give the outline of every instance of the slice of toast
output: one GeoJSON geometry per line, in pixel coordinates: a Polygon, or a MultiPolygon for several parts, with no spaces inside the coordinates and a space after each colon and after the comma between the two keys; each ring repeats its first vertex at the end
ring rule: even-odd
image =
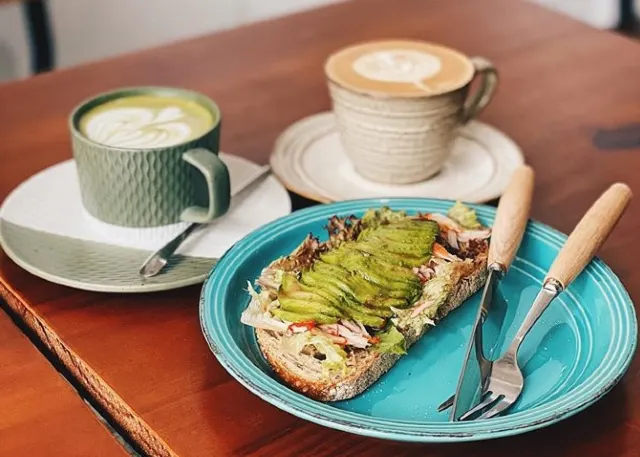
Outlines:
{"type": "MultiPolygon", "coordinates": [[[[324,401],[338,401],[351,398],[363,392],[374,383],[398,361],[401,356],[397,354],[372,352],[366,349],[354,349],[354,368],[345,375],[336,374],[329,378],[323,375],[321,361],[312,354],[302,353],[295,355],[281,350],[281,341],[284,335],[270,330],[257,329],[256,334],[260,349],[278,376],[288,385],[297,391],[317,400],[324,401]]],[[[483,287],[487,278],[486,253],[481,253],[474,261],[472,269],[458,281],[444,305],[440,308],[438,320],[443,318],[483,287]]],[[[421,334],[416,335],[412,332],[403,332],[407,345],[407,349],[428,331],[431,326],[425,326],[421,334]]]]}
{"type": "MultiPolygon", "coordinates": [[[[323,364],[324,355],[316,350],[313,345],[308,345],[299,353],[283,350],[285,341],[292,336],[292,331],[284,323],[271,320],[267,328],[256,328],[256,335],[259,348],[279,378],[293,389],[311,398],[321,401],[338,401],[352,398],[363,392],[374,383],[396,363],[402,355],[398,353],[372,350],[371,346],[364,348],[349,346],[347,351],[346,368],[327,372],[323,364]]],[[[441,254],[447,259],[448,267],[446,296],[441,294],[437,312],[428,319],[414,318],[410,310],[406,315],[406,310],[395,310],[405,316],[402,324],[395,321],[395,327],[403,336],[406,351],[436,324],[483,287],[487,278],[487,260],[489,244],[487,240],[462,239],[466,235],[479,233],[478,229],[468,231],[457,240],[455,235],[451,238],[453,230],[448,224],[457,224],[449,218],[434,215],[442,231],[437,240],[440,248],[447,247],[441,254]]],[[[318,252],[325,252],[333,247],[332,243],[356,238],[362,228],[357,220],[331,218],[328,228],[331,237],[327,242],[321,243],[310,235],[291,255],[277,260],[263,270],[263,274],[257,281],[265,294],[277,292],[279,285],[270,270],[300,271],[311,267],[318,252]]],[[[425,278],[425,291],[430,278],[425,278]]],[[[437,275],[438,267],[430,273],[437,275]]],[[[480,228],[490,233],[489,229],[480,228]]],[[[250,321],[242,321],[251,325],[250,321]]]]}

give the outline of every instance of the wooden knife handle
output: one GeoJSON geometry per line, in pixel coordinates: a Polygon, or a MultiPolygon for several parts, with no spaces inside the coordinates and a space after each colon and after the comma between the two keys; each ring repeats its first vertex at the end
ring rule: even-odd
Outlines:
{"type": "Polygon", "coordinates": [[[488,266],[498,262],[504,272],[508,270],[514,258],[522,240],[529,216],[534,186],[534,171],[529,165],[521,165],[513,174],[510,181],[500,199],[492,230],[488,260],[488,266]]]}
{"type": "Polygon", "coordinates": [[[575,279],[591,260],[607,238],[624,212],[632,196],[632,192],[626,184],[616,183],[606,190],[589,209],[574,229],[558,254],[547,274],[545,280],[553,279],[557,281],[565,288],[575,279]]]}

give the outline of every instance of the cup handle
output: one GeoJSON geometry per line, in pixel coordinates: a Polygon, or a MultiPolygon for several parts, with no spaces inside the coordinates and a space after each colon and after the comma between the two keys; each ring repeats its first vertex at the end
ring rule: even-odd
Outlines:
{"type": "Polygon", "coordinates": [[[222,160],[215,153],[203,148],[198,148],[187,151],[182,155],[182,159],[199,170],[203,175],[207,183],[209,199],[209,207],[192,206],[185,209],[181,214],[180,218],[185,221],[197,223],[204,223],[212,221],[217,217],[224,214],[228,211],[230,204],[230,179],[228,169],[222,160]]]}
{"type": "Polygon", "coordinates": [[[474,79],[478,75],[481,79],[481,87],[473,94],[468,98],[463,107],[461,122],[463,125],[479,115],[488,104],[493,96],[498,84],[498,76],[496,68],[485,58],[476,56],[470,59],[475,69],[474,79]]]}

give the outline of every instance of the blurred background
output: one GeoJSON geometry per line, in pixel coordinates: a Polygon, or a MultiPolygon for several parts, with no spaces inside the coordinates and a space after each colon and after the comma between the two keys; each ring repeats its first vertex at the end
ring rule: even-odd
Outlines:
{"type": "MultiPolygon", "coordinates": [[[[33,74],[55,68],[63,68],[163,44],[282,15],[330,3],[352,0],[104,0],[0,0],[0,83],[27,77],[33,74]]],[[[640,37],[638,22],[640,0],[528,0],[570,16],[600,29],[615,29],[624,33],[640,37]]]]}

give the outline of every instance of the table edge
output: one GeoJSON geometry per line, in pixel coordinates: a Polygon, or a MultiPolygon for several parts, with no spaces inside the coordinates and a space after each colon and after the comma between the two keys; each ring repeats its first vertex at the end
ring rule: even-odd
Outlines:
{"type": "Polygon", "coordinates": [[[82,386],[99,406],[105,410],[113,421],[120,427],[127,432],[137,445],[147,454],[162,457],[178,457],[177,453],[132,409],[117,392],[71,348],[65,344],[63,340],[43,318],[0,276],[0,297],[22,322],[35,333],[42,343],[73,376],[76,381],[82,386]]]}

